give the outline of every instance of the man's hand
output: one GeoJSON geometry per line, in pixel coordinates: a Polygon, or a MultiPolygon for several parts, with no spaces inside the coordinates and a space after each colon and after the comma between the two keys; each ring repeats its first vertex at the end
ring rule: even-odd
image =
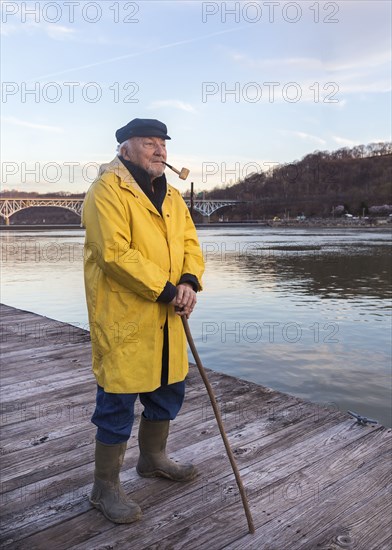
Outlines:
{"type": "Polygon", "coordinates": [[[181,316],[185,315],[188,319],[194,308],[197,302],[196,293],[193,289],[192,285],[188,283],[184,283],[177,285],[177,292],[176,297],[169,304],[176,306],[176,313],[181,316]]]}

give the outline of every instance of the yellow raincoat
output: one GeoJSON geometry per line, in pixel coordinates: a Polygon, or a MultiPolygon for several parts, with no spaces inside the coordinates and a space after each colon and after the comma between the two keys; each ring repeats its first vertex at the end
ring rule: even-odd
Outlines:
{"type": "Polygon", "coordinates": [[[93,370],[98,384],[110,393],[136,393],[153,391],[161,385],[162,356],[164,325],[168,318],[169,356],[169,384],[184,380],[188,370],[186,339],[180,317],[175,312],[173,306],[156,301],[168,281],[176,285],[184,273],[194,274],[200,282],[205,267],[195,228],[187,207],[179,192],[168,183],[161,216],[117,156],[111,163],[102,167],[100,175],[87,192],[83,207],[82,222],[86,229],[84,267],[86,296],[91,333],[93,370]]]}

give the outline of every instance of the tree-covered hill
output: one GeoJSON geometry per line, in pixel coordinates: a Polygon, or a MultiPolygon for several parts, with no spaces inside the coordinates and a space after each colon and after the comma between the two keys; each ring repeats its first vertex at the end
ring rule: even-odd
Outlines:
{"type": "Polygon", "coordinates": [[[330,216],[334,211],[362,215],[369,213],[369,208],[392,203],[391,194],[392,143],[374,143],[350,148],[344,148],[333,152],[317,151],[307,155],[301,160],[288,164],[280,165],[267,172],[255,173],[233,185],[217,188],[205,193],[206,198],[217,199],[233,199],[247,202],[232,209],[229,219],[259,219],[276,216],[283,217],[288,215],[292,217],[303,214],[307,216],[330,216]]]}

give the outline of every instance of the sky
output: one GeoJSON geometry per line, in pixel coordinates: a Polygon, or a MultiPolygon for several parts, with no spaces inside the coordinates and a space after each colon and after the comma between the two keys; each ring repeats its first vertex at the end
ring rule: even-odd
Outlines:
{"type": "Polygon", "coordinates": [[[278,164],[293,162],[316,150],[332,151],[344,147],[391,140],[391,1],[380,0],[228,2],[176,1],[11,1],[1,0],[1,188],[46,193],[62,191],[85,192],[95,178],[100,164],[110,161],[116,154],[115,131],[134,118],[154,118],[166,123],[171,140],[167,142],[168,162],[178,168],[187,167],[192,172],[185,183],[168,170],[168,180],[184,193],[194,181],[196,191],[233,183],[252,173],[268,169],[278,164]]]}

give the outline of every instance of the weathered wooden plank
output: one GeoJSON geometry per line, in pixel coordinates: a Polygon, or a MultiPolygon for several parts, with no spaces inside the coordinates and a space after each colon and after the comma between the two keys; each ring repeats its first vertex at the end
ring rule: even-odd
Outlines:
{"type": "MultiPolygon", "coordinates": [[[[18,471],[15,470],[15,457],[11,454],[5,455],[3,459],[2,476],[3,482],[7,482],[8,491],[17,486],[23,485],[26,481],[37,482],[48,475],[48,471],[54,476],[60,470],[77,466],[81,460],[83,464],[93,456],[93,451],[85,447],[93,441],[92,432],[85,423],[76,434],[72,431],[68,437],[64,432],[60,441],[47,430],[40,432],[28,441],[28,447],[18,453],[18,471]],[[44,454],[39,461],[40,469],[36,471],[37,458],[44,454]]],[[[182,428],[176,428],[179,422],[173,422],[174,429],[172,429],[169,444],[169,449],[175,451],[182,447],[189,445],[196,441],[202,441],[210,437],[216,437],[217,430],[214,422],[211,423],[211,418],[203,427],[202,422],[201,411],[197,409],[185,413],[181,416],[182,428]]],[[[241,428],[235,421],[238,412],[234,411],[226,416],[227,424],[237,431],[241,428]],[[234,422],[230,422],[232,417],[234,422]]],[[[286,410],[285,403],[281,403],[281,408],[286,410]]],[[[275,415],[280,411],[276,406],[275,415]]],[[[133,433],[137,431],[137,422],[133,433]]],[[[303,410],[303,418],[306,418],[303,410]]],[[[275,427],[273,433],[277,433],[275,427]]]]}
{"type": "MultiPolygon", "coordinates": [[[[35,395],[31,400],[16,400],[11,403],[3,404],[1,422],[3,427],[2,432],[2,448],[11,444],[11,448],[6,452],[11,452],[17,441],[20,449],[20,438],[25,432],[30,434],[37,430],[42,431],[43,425],[49,430],[54,427],[63,427],[66,433],[71,429],[69,423],[74,424],[80,416],[84,421],[91,415],[94,409],[95,385],[91,379],[91,384],[76,384],[71,388],[63,388],[52,393],[51,398],[35,395]]],[[[279,407],[297,405],[299,400],[285,398],[279,393],[267,395],[269,400],[246,405],[247,401],[254,399],[254,392],[247,392],[246,399],[242,396],[231,397],[234,391],[231,385],[231,389],[225,390],[225,401],[219,401],[222,416],[225,420],[229,410],[234,409],[233,421],[244,421],[252,416],[256,418],[262,414],[276,415],[279,407]]],[[[181,414],[186,414],[191,411],[199,412],[199,422],[205,422],[213,420],[211,408],[208,400],[200,395],[196,390],[188,389],[185,402],[181,414]]],[[[135,408],[136,412],[143,409],[138,401],[135,408]]],[[[176,423],[172,423],[172,427],[176,428],[176,423]]]]}
{"type": "MultiPolygon", "coordinates": [[[[237,425],[248,421],[252,418],[257,419],[263,415],[270,420],[274,419],[273,426],[276,431],[279,422],[278,415],[282,416],[280,420],[282,425],[287,421],[291,422],[299,418],[306,410],[308,415],[312,405],[305,405],[294,398],[287,398],[281,394],[269,395],[268,401],[262,400],[261,404],[256,400],[253,392],[248,392],[246,396],[239,396],[231,398],[231,391],[226,391],[225,396],[228,400],[220,404],[223,419],[237,425]]],[[[74,398],[73,394],[70,400],[56,400],[54,404],[40,405],[39,401],[30,403],[32,410],[25,408],[18,408],[4,411],[4,420],[10,422],[24,420],[24,426],[20,424],[8,426],[3,431],[3,441],[16,435],[16,427],[22,434],[25,428],[30,432],[35,429],[35,424],[57,425],[61,419],[65,425],[70,421],[75,422],[74,398]],[[7,416],[12,416],[11,420],[7,416]]],[[[209,402],[201,399],[197,394],[192,394],[186,398],[182,413],[186,426],[191,422],[188,413],[196,414],[198,423],[209,423],[215,427],[215,423],[209,402]]],[[[77,408],[76,412],[86,413],[85,398],[82,407],[77,408]]],[[[90,398],[96,390],[94,386],[94,392],[83,394],[90,398]]],[[[320,413],[315,410],[315,418],[320,413]]],[[[177,422],[171,424],[176,429],[177,422]]],[[[141,410],[140,404],[135,408],[141,410]]],[[[93,404],[91,404],[90,413],[93,409],[93,404]]],[[[61,397],[65,391],[61,390],[61,397]]]]}
{"type": "Polygon", "coordinates": [[[390,465],[384,462],[380,465],[377,459],[368,465],[371,469],[377,462],[377,475],[372,475],[365,467],[346,476],[343,481],[340,480],[322,491],[319,501],[311,505],[306,501],[301,502],[267,523],[251,540],[236,541],[227,547],[231,549],[257,550],[268,540],[268,548],[277,549],[290,547],[294,550],[302,548],[317,548],[317,541],[321,541],[321,548],[333,540],[346,535],[351,538],[360,540],[361,533],[353,532],[356,523],[363,526],[367,516],[370,525],[372,522],[372,515],[377,508],[382,507],[386,513],[391,511],[386,484],[390,485],[391,479],[390,465]]]}
{"type": "Polygon", "coordinates": [[[76,327],[59,322],[55,324],[48,322],[44,324],[26,320],[23,324],[5,326],[0,324],[0,334],[3,352],[17,354],[28,346],[34,351],[42,347],[46,348],[56,346],[72,344],[86,343],[90,341],[90,337],[88,333],[76,327]]]}
{"type": "MultiPolygon", "coordinates": [[[[47,440],[51,440],[86,429],[94,409],[92,398],[95,393],[95,387],[93,391],[78,395],[79,399],[73,396],[68,400],[56,400],[52,402],[47,402],[43,405],[38,402],[32,411],[27,409],[7,411],[3,410],[2,451],[3,455],[8,455],[8,462],[16,460],[10,454],[30,447],[33,441],[47,435],[47,440]],[[20,439],[25,433],[29,433],[29,438],[25,440],[20,439]],[[14,424],[10,423],[9,415],[13,416],[14,424]]],[[[171,425],[171,433],[189,426],[204,424],[206,431],[215,426],[208,403],[202,400],[196,394],[186,399],[181,413],[181,424],[175,421],[171,425]]],[[[248,393],[245,399],[243,396],[232,397],[229,403],[222,404],[222,417],[231,424],[243,421],[244,408],[248,399],[250,405],[246,415],[249,415],[253,404],[254,397],[253,393],[248,393]]],[[[277,397],[273,400],[269,400],[270,406],[273,402],[275,416],[290,405],[290,400],[277,397]]],[[[143,408],[138,401],[135,408],[136,415],[140,413],[143,408]]],[[[18,459],[23,460],[23,452],[19,452],[18,459]]],[[[7,466],[7,459],[3,459],[3,468],[7,466]]],[[[272,408],[267,408],[264,414],[269,414],[272,408]]],[[[260,408],[253,412],[260,415],[260,408]]],[[[293,400],[293,408],[297,402],[293,400]]]]}
{"type": "MultiPolygon", "coordinates": [[[[231,521],[226,519],[226,509],[215,526],[225,524],[225,529],[221,534],[226,542],[228,540],[226,536],[227,526],[236,524],[235,533],[238,534],[239,524],[245,526],[245,520],[237,496],[236,501],[230,503],[231,490],[233,483],[232,476],[226,476],[226,481],[222,480],[222,489],[216,492],[210,488],[214,481],[205,480],[202,486],[196,491],[192,491],[192,500],[181,490],[181,497],[176,491],[174,501],[170,496],[169,492],[164,497],[163,503],[165,512],[155,516],[151,515],[148,505],[148,500],[139,501],[145,504],[147,508],[145,519],[147,523],[142,523],[132,526],[132,548],[146,548],[151,546],[150,536],[160,539],[166,534],[167,530],[178,530],[182,523],[188,524],[191,520],[200,524],[201,518],[216,512],[217,507],[229,506],[221,498],[228,499],[235,514],[231,521]],[[227,492],[223,492],[223,486],[227,492]]],[[[115,543],[116,535],[120,532],[117,527],[113,528],[109,524],[108,528],[112,530],[110,535],[111,545],[116,548],[127,544],[127,539],[122,538],[115,543]]],[[[77,518],[69,527],[74,536],[75,531],[79,531],[81,538],[89,527],[81,522],[81,518],[77,518]]],[[[103,548],[108,540],[104,530],[98,539],[94,539],[94,548],[103,548]],[[102,546],[97,544],[102,540],[102,546]]],[[[155,491],[150,496],[154,506],[159,506],[159,499],[162,494],[155,491]]],[[[211,540],[207,539],[204,546],[198,544],[198,548],[211,547],[211,540]]],[[[99,528],[103,530],[108,522],[101,523],[99,518],[99,528]]],[[[80,548],[87,548],[91,541],[85,546],[81,544],[80,548]]],[[[217,537],[214,533],[210,533],[212,539],[217,537]]],[[[133,495],[137,497],[139,493],[134,491],[133,495]]],[[[195,535],[197,541],[200,534],[195,535]]],[[[217,548],[224,547],[217,544],[217,548]]],[[[71,540],[74,547],[75,541],[71,540]]],[[[192,547],[190,541],[188,547],[192,547]]],[[[161,547],[159,542],[157,547],[161,547]]]]}
{"type": "Polygon", "coordinates": [[[11,354],[3,355],[3,361],[7,361],[8,366],[5,368],[3,363],[1,373],[2,387],[16,383],[31,380],[35,375],[44,376],[52,374],[54,370],[69,376],[69,366],[83,366],[86,370],[91,372],[89,348],[89,344],[85,346],[81,347],[71,344],[65,344],[58,349],[48,348],[39,348],[39,352],[35,353],[31,353],[26,361],[26,353],[21,351],[11,357],[11,354]],[[61,358],[62,364],[57,363],[59,355],[61,358]]]}
{"type": "MultiPolygon", "coordinates": [[[[199,451],[196,444],[196,451],[188,447],[179,452],[176,452],[176,458],[188,460],[195,454],[196,456],[201,455],[206,461],[206,465],[204,468],[203,463],[198,464],[202,471],[208,468],[209,475],[220,477],[223,472],[226,476],[230,469],[222,445],[219,440],[219,436],[215,436],[218,440],[220,444],[220,449],[217,454],[216,443],[213,441],[203,445],[203,448],[199,451]]],[[[11,501],[15,498],[18,498],[18,495],[22,489],[27,507],[34,501],[37,490],[35,485],[30,485],[26,487],[18,487],[8,496],[11,501]]],[[[57,481],[53,484],[44,480],[40,484],[41,492],[45,492],[48,499],[53,495],[53,490],[55,491],[54,496],[57,496],[58,487],[61,483],[61,475],[55,479],[53,476],[50,480],[57,481]]],[[[273,432],[269,439],[275,438],[277,432],[273,432]]],[[[170,449],[173,449],[173,441],[171,437],[170,444],[170,449]]],[[[126,482],[129,472],[124,471],[126,482]]],[[[135,454],[132,467],[136,461],[137,453],[135,454]]],[[[181,436],[180,445],[183,445],[184,440],[181,436]]],[[[265,444],[268,438],[264,438],[261,441],[265,444]]],[[[240,440],[246,442],[246,437],[240,440]]],[[[92,467],[90,469],[90,480],[91,476],[92,467]]],[[[252,434],[252,440],[256,434],[252,434]]],[[[209,483],[208,479],[205,483],[209,483]]],[[[143,493],[143,497],[147,496],[143,493]]],[[[75,460],[79,459],[76,456],[75,460]]],[[[139,483],[137,480],[136,486],[139,483]]],[[[69,467],[72,467],[70,463],[69,467]]]]}
{"type": "MultiPolygon", "coordinates": [[[[197,540],[198,548],[207,548],[213,550],[228,548],[232,550],[278,550],[295,548],[295,537],[303,543],[302,534],[314,528],[309,516],[314,515],[323,526],[327,521],[325,514],[325,502],[329,503],[333,509],[339,493],[340,474],[338,470],[331,468],[331,477],[325,487],[319,483],[320,466],[325,463],[321,460],[288,477],[262,487],[261,491],[249,495],[250,504],[256,527],[256,535],[249,535],[238,495],[230,499],[230,493],[221,490],[221,499],[226,498],[227,508],[216,509],[202,517],[193,515],[195,504],[192,508],[192,517],[198,521],[186,522],[186,527],[180,530],[174,530],[170,536],[165,537],[165,530],[159,533],[161,538],[156,537],[155,543],[144,544],[147,538],[143,537],[143,544],[134,548],[149,548],[157,550],[163,548],[188,549],[191,545],[193,540],[197,540]],[[303,512],[303,524],[298,521],[297,517],[300,507],[303,512]],[[283,532],[284,536],[275,543],[274,537],[283,532]],[[242,516],[242,523],[237,522],[242,516]],[[220,530],[222,524],[226,527],[220,530]]],[[[378,463],[378,452],[373,449],[367,456],[370,468],[378,463]]],[[[362,473],[367,483],[362,489],[362,494],[366,497],[373,483],[362,469],[362,473]]],[[[120,548],[126,539],[114,538],[117,533],[113,532],[111,544],[114,548],[120,548]]],[[[352,492],[347,498],[353,503],[358,502],[354,484],[351,488],[352,492]]],[[[97,550],[105,547],[97,544],[100,537],[96,537],[94,546],[97,550]]],[[[357,477],[357,472],[350,471],[350,478],[353,482],[357,477]]],[[[302,548],[314,549],[318,546],[312,543],[302,548]]],[[[344,513],[344,506],[340,506],[337,517],[344,513]]],[[[213,490],[210,498],[218,498],[213,490]]],[[[383,474],[387,475],[388,469],[385,465],[383,474]]],[[[365,450],[369,450],[369,446],[365,444],[365,450]]],[[[82,549],[83,544],[75,548],[82,549]]],[[[322,544],[320,548],[328,548],[322,544]]]]}
{"type": "MultiPolygon", "coordinates": [[[[185,439],[179,425],[179,429],[174,432],[169,441],[169,449],[175,451],[178,446],[184,445],[184,441],[188,445],[188,439],[183,440],[185,439]]],[[[71,468],[77,464],[77,460],[82,458],[79,448],[79,444],[77,444],[78,448],[78,457],[71,457],[68,467],[71,468]]],[[[214,430],[205,429],[201,430],[202,437],[206,438],[217,433],[216,426],[214,430]]],[[[192,424],[191,426],[187,420],[185,429],[187,434],[191,434],[195,432],[192,431],[192,424]]],[[[27,488],[24,489],[25,499],[27,498],[27,488]]],[[[20,479],[17,483],[18,488],[20,485],[20,479]]],[[[11,489],[11,485],[7,484],[8,489],[11,489]]],[[[10,467],[10,472],[12,472],[14,468],[10,467]]],[[[35,493],[35,486],[32,491],[35,493]]],[[[93,451],[91,448],[91,458],[93,451]]],[[[205,457],[205,449],[203,449],[204,455],[205,457]]],[[[136,446],[136,441],[133,445],[136,446]]],[[[53,455],[49,453],[51,457],[53,455]]],[[[200,440],[200,437],[197,438],[200,440]]],[[[244,438],[241,439],[244,441],[244,438]]],[[[132,440],[131,443],[132,446],[132,440]]]]}
{"type": "Polygon", "coordinates": [[[3,352],[17,353],[22,350],[28,345],[30,349],[35,350],[41,347],[46,347],[89,342],[90,338],[89,334],[77,327],[60,322],[46,319],[43,322],[40,317],[33,317],[29,313],[29,317],[25,317],[17,322],[4,323],[4,318],[0,324],[0,335],[3,352]]]}
{"type": "Polygon", "coordinates": [[[386,542],[390,538],[392,533],[390,491],[384,491],[383,494],[379,493],[373,498],[371,498],[361,506],[360,505],[351,512],[344,510],[344,516],[336,518],[336,522],[330,528],[322,526],[322,532],[313,537],[309,537],[305,536],[303,543],[298,543],[298,549],[315,548],[338,547],[354,548],[357,550],[369,550],[375,548],[375,550],[390,550],[391,546],[386,542]]]}
{"type": "Polygon", "coordinates": [[[78,412],[83,413],[84,405],[94,406],[91,396],[95,397],[96,387],[92,380],[89,382],[75,383],[74,386],[63,388],[56,391],[56,399],[50,394],[43,396],[39,394],[31,399],[25,399],[17,400],[2,405],[1,410],[1,418],[2,434],[4,434],[4,438],[3,442],[9,437],[15,438],[29,432],[30,429],[34,429],[35,424],[41,425],[45,423],[50,426],[52,424],[57,422],[57,417],[65,423],[73,420],[78,412]]]}
{"type": "Polygon", "coordinates": [[[87,382],[91,381],[91,373],[84,368],[76,368],[71,366],[72,370],[70,370],[68,377],[65,377],[64,373],[56,373],[44,378],[37,378],[33,380],[19,383],[12,386],[7,386],[0,393],[0,397],[3,403],[11,402],[22,399],[27,399],[37,394],[45,398],[45,393],[55,391],[62,388],[74,385],[75,381],[80,382],[87,382]]]}
{"type": "MultiPolygon", "coordinates": [[[[229,486],[233,484],[233,478],[227,463],[227,458],[222,452],[217,454],[215,442],[208,440],[202,450],[202,457],[208,456],[208,460],[203,462],[199,467],[204,471],[208,471],[209,475],[208,479],[203,478],[197,481],[202,482],[193,498],[189,501],[188,490],[191,490],[191,496],[194,492],[194,487],[188,485],[181,489],[181,496],[185,498],[190,511],[193,515],[199,510],[203,516],[207,513],[213,513],[216,506],[221,507],[226,505],[218,500],[211,501],[207,504],[201,500],[206,486],[210,488],[220,478],[229,476],[229,486]]],[[[154,485],[150,485],[150,491],[144,486],[142,490],[138,490],[139,480],[133,480],[132,486],[133,490],[132,493],[136,499],[141,503],[145,503],[148,510],[148,505],[150,501],[154,503],[164,497],[163,506],[171,504],[169,495],[172,489],[167,488],[167,494],[164,493],[165,483],[163,488],[159,489],[157,495],[156,488],[154,491],[154,485]]],[[[69,524],[69,531],[72,532],[72,537],[80,537],[84,540],[87,527],[83,522],[82,518],[78,516],[69,524]]],[[[162,520],[164,524],[172,525],[171,515],[166,509],[162,519],[162,513],[158,515],[156,519],[150,518],[152,531],[156,531],[156,520],[159,525],[159,533],[163,536],[162,520]],[[169,518],[164,519],[169,513],[169,518]]],[[[265,478],[265,468],[263,468],[264,474],[262,475],[257,468],[248,477],[253,483],[255,479],[260,480],[265,478]]],[[[176,453],[176,458],[184,460],[189,460],[189,452],[193,450],[188,448],[176,453]]],[[[101,529],[105,532],[106,529],[112,529],[110,523],[101,518],[97,518],[101,529]]],[[[61,536],[62,527],[55,527],[51,531],[51,538],[61,536]]],[[[139,534],[145,539],[149,530],[145,525],[139,534]]],[[[282,464],[278,463],[276,477],[279,478],[283,471],[282,464]]],[[[174,503],[178,498],[178,491],[174,490],[174,503]]],[[[270,461],[275,465],[276,459],[272,455],[270,461]]],[[[180,522],[183,516],[181,514],[178,517],[176,523],[180,522]]],[[[77,544],[77,539],[72,538],[72,545],[77,544]]],[[[127,470],[125,478],[130,474],[127,470]]],[[[140,529],[136,525],[133,529],[140,529]]],[[[184,517],[189,521],[189,516],[184,517]]],[[[126,481],[124,486],[128,487],[126,481]]],[[[284,457],[285,462],[288,457],[284,457]]],[[[210,489],[207,490],[211,493],[210,489]]]]}

